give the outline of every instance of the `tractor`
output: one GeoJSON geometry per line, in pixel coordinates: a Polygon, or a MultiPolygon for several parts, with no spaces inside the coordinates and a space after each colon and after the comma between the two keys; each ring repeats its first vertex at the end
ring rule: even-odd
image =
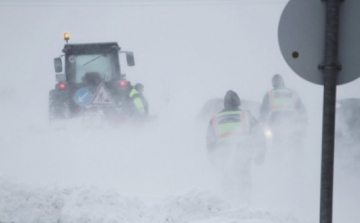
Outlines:
{"type": "Polygon", "coordinates": [[[135,65],[133,53],[128,51],[122,51],[117,42],[72,44],[68,44],[69,36],[67,33],[63,36],[66,42],[62,51],[64,54],[54,59],[54,66],[56,74],[56,85],[49,93],[49,116],[50,122],[57,120],[71,119],[78,117],[83,117],[95,114],[111,122],[124,120],[130,116],[133,109],[129,99],[129,93],[132,88],[131,84],[121,72],[120,59],[120,54],[125,54],[128,67],[135,65]]]}

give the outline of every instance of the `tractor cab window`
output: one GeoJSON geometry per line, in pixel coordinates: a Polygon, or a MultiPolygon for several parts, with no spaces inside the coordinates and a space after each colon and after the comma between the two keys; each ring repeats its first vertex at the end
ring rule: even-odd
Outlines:
{"type": "Polygon", "coordinates": [[[111,80],[115,72],[115,65],[114,61],[115,59],[113,54],[108,53],[106,54],[100,54],[78,55],[70,55],[68,58],[68,65],[71,71],[71,75],[70,79],[76,83],[83,83],[85,76],[97,74],[101,80],[105,82],[111,80]]]}

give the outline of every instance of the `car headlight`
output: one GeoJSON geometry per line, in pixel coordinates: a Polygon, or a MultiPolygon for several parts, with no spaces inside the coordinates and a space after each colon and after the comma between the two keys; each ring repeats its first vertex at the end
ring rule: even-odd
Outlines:
{"type": "Polygon", "coordinates": [[[273,135],[271,130],[270,129],[266,129],[265,132],[264,132],[267,139],[271,139],[273,135]]]}

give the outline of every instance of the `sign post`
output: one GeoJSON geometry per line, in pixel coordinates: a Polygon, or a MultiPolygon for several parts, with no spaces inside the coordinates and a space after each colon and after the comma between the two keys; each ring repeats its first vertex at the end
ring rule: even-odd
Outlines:
{"type": "Polygon", "coordinates": [[[336,94],[337,78],[339,71],[341,68],[338,62],[339,11],[340,0],[327,0],[326,4],[326,20],[325,43],[325,47],[324,64],[319,66],[319,69],[324,70],[324,90],[323,113],[322,142],[322,153],[321,176],[320,215],[320,223],[332,223],[333,193],[334,165],[335,120],[336,98],[336,94]]]}
{"type": "Polygon", "coordinates": [[[320,223],[332,223],[334,167],[335,125],[336,97],[336,89],[337,85],[348,83],[356,79],[360,76],[360,71],[358,67],[360,51],[360,29],[357,27],[360,20],[360,0],[290,0],[286,6],[281,16],[279,25],[278,36],[281,53],[287,63],[297,75],[313,83],[324,86],[323,116],[322,135],[322,155],[321,170],[320,223]]]}

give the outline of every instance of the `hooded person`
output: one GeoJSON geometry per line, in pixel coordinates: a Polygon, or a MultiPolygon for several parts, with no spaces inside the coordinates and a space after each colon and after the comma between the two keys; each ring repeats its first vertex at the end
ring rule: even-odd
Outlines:
{"type": "Polygon", "coordinates": [[[230,201],[236,204],[247,204],[250,202],[251,182],[251,161],[253,160],[260,165],[263,162],[265,153],[265,138],[255,118],[249,111],[240,109],[241,102],[239,97],[234,91],[230,90],[226,92],[224,99],[224,109],[213,117],[210,121],[207,134],[207,148],[209,157],[211,162],[221,175],[224,194],[230,201]]]}
{"type": "Polygon", "coordinates": [[[226,92],[224,99],[224,109],[216,115],[212,117],[209,126],[207,136],[207,147],[209,151],[213,150],[220,146],[228,144],[245,144],[254,143],[254,141],[249,142],[249,138],[253,138],[255,136],[259,137],[260,131],[257,121],[250,111],[240,109],[241,102],[239,97],[234,91],[230,90],[226,92]]]}
{"type": "MultiPolygon", "coordinates": [[[[285,86],[285,83],[281,75],[275,74],[272,78],[272,83],[273,89],[269,90],[265,95],[262,102],[260,109],[260,121],[264,127],[270,129],[273,135],[284,135],[282,138],[294,138],[300,139],[304,135],[302,133],[307,122],[307,115],[306,110],[297,92],[285,86]],[[294,132],[294,134],[286,136],[280,132],[288,134],[294,132]],[[290,132],[289,130],[293,130],[294,126],[298,129],[290,132]]],[[[295,144],[299,145],[299,139],[294,141],[295,144]]],[[[279,141],[280,137],[276,137],[273,139],[279,141]]]]}
{"type": "Polygon", "coordinates": [[[278,116],[292,115],[295,113],[304,114],[306,113],[305,108],[301,100],[298,95],[295,91],[291,89],[286,87],[283,79],[281,75],[275,74],[272,79],[272,83],[273,89],[268,91],[265,95],[262,102],[260,110],[260,119],[263,123],[268,121],[273,122],[279,121],[278,119],[282,118],[278,116]]]}

